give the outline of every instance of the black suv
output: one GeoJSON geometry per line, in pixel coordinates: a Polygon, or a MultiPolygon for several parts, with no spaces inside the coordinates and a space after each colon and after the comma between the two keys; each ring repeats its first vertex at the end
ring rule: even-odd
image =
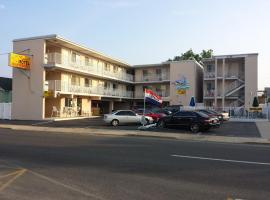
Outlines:
{"type": "Polygon", "coordinates": [[[201,112],[195,111],[180,111],[168,116],[163,117],[159,120],[157,125],[158,127],[177,126],[182,126],[189,127],[190,130],[194,133],[196,133],[200,131],[204,131],[209,130],[212,126],[216,126],[219,122],[216,118],[212,118],[205,114],[201,112]]]}

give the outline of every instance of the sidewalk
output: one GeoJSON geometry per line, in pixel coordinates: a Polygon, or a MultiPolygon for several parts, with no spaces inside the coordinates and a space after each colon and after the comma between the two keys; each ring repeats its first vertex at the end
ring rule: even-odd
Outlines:
{"type": "MultiPolygon", "coordinates": [[[[152,131],[128,130],[120,130],[91,128],[71,128],[49,127],[41,127],[25,125],[4,124],[0,124],[0,128],[6,128],[14,130],[36,131],[41,132],[39,131],[50,133],[62,133],[71,134],[94,135],[104,135],[127,136],[131,136],[154,137],[171,139],[188,140],[210,142],[215,142],[236,143],[247,143],[266,144],[270,144],[270,138],[256,138],[240,137],[218,136],[205,135],[201,134],[181,133],[158,132],[152,131]]],[[[268,129],[268,127],[265,128],[268,129]]]]}
{"type": "Polygon", "coordinates": [[[268,121],[264,121],[266,122],[256,122],[256,125],[262,137],[262,138],[269,139],[270,139],[270,122],[268,121]]]}

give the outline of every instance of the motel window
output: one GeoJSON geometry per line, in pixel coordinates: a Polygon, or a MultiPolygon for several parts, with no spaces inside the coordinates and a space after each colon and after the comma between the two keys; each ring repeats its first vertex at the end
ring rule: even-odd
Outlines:
{"type": "Polygon", "coordinates": [[[77,56],[75,52],[72,52],[72,54],[71,59],[74,64],[76,61],[76,56],[77,56]]]}
{"type": "Polygon", "coordinates": [[[85,87],[91,87],[92,85],[92,80],[88,78],[85,78],[85,87]]]}
{"type": "Polygon", "coordinates": [[[148,76],[148,70],[143,70],[143,76],[148,76]]]}
{"type": "Polygon", "coordinates": [[[72,107],[72,98],[65,98],[65,107],[72,107]]]}
{"type": "Polygon", "coordinates": [[[115,66],[114,64],[113,69],[114,73],[117,73],[118,71],[118,66],[115,66]]]}
{"type": "Polygon", "coordinates": [[[207,83],[207,90],[213,90],[214,88],[212,84],[211,83],[207,83]]]}
{"type": "Polygon", "coordinates": [[[208,64],[207,67],[207,72],[214,72],[214,65],[210,64],[208,64]]]}
{"type": "Polygon", "coordinates": [[[73,75],[71,75],[71,85],[81,86],[80,85],[80,77],[73,75]]]}
{"type": "Polygon", "coordinates": [[[107,63],[105,63],[105,71],[110,71],[110,65],[107,63]]]}
{"type": "Polygon", "coordinates": [[[105,81],[107,82],[104,82],[104,89],[109,89],[110,87],[110,86],[109,82],[105,81]]]}
{"type": "Polygon", "coordinates": [[[118,87],[118,85],[114,83],[113,84],[113,90],[116,90],[118,87]]]}
{"type": "Polygon", "coordinates": [[[159,67],[157,70],[156,68],[156,73],[157,75],[161,75],[161,69],[159,67]]]}
{"type": "Polygon", "coordinates": [[[85,57],[85,65],[88,66],[90,65],[90,61],[89,57],[85,57]]]}

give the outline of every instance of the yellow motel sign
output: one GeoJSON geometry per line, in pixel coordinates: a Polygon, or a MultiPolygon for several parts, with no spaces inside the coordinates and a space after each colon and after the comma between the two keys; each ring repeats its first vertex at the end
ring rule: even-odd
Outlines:
{"type": "Polygon", "coordinates": [[[250,112],[262,112],[262,108],[260,107],[253,107],[249,108],[250,112]]]}
{"type": "Polygon", "coordinates": [[[9,56],[9,66],[22,69],[26,70],[30,70],[31,62],[31,58],[29,56],[17,54],[15,53],[10,53],[9,56]]]}
{"type": "Polygon", "coordinates": [[[186,94],[186,90],[180,89],[181,90],[177,90],[177,94],[181,95],[185,95],[186,94]]]}

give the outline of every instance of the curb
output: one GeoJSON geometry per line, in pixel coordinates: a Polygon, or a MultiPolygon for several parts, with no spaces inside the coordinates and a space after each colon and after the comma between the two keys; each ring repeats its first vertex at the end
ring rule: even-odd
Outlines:
{"type": "Polygon", "coordinates": [[[44,132],[57,133],[77,134],[84,135],[100,135],[123,136],[129,136],[152,137],[168,139],[187,140],[193,141],[212,142],[230,143],[251,144],[261,144],[270,145],[270,139],[258,138],[236,137],[218,136],[200,135],[196,134],[196,135],[188,133],[183,133],[179,134],[164,132],[163,133],[151,131],[127,130],[109,130],[105,129],[85,128],[74,128],[46,127],[42,127],[22,125],[6,125],[0,124],[0,128],[7,129],[15,130],[34,131],[44,132]]]}

